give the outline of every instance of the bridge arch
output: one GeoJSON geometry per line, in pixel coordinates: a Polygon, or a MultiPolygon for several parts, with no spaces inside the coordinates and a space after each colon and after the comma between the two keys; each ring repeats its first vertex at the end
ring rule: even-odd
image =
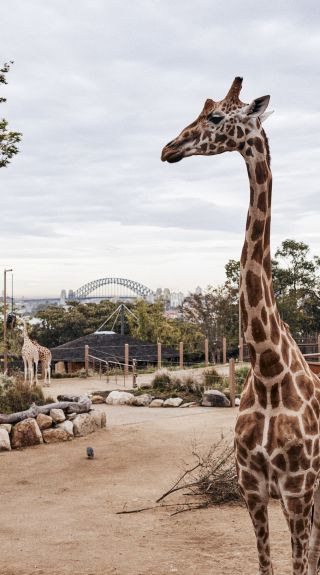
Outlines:
{"type": "Polygon", "coordinates": [[[97,279],[86,284],[82,286],[73,292],[73,299],[78,300],[84,299],[87,297],[93,292],[99,288],[110,284],[119,285],[129,289],[140,297],[145,298],[154,296],[154,292],[146,286],[138,282],[124,278],[120,278],[110,277],[108,278],[103,278],[97,279]]]}

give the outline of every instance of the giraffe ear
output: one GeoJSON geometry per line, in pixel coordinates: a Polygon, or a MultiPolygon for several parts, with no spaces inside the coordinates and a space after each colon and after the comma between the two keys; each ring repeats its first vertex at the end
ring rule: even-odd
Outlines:
{"type": "Polygon", "coordinates": [[[253,100],[244,110],[244,114],[249,118],[254,118],[262,116],[267,108],[270,100],[270,95],[265,95],[267,96],[260,97],[253,100]]]}

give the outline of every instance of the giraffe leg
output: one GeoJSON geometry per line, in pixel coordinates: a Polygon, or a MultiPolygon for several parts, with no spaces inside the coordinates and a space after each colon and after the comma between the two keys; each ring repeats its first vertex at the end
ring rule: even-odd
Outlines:
{"type": "Polygon", "coordinates": [[[259,575],[273,575],[274,573],[271,560],[270,550],[269,526],[267,504],[262,501],[257,502],[256,497],[253,502],[247,501],[247,505],[254,529],[256,537],[259,565],[259,575]]]}
{"type": "Polygon", "coordinates": [[[35,385],[39,384],[38,383],[38,361],[36,360],[34,360],[35,368],[35,385]]]}
{"type": "MultiPolygon", "coordinates": [[[[291,535],[293,571],[293,575],[308,575],[308,560],[309,544],[311,520],[311,515],[312,503],[310,502],[306,504],[304,497],[292,497],[290,498],[283,498],[283,510],[288,523],[291,535]]],[[[316,575],[316,570],[313,574],[316,575]]]]}
{"type": "Polygon", "coordinates": [[[314,507],[313,522],[311,531],[311,535],[309,545],[309,556],[308,575],[316,575],[320,556],[320,488],[315,490],[314,499],[314,507]]]}
{"type": "Polygon", "coordinates": [[[24,381],[26,384],[28,377],[28,365],[27,361],[25,357],[23,357],[24,369],[24,381]]]}

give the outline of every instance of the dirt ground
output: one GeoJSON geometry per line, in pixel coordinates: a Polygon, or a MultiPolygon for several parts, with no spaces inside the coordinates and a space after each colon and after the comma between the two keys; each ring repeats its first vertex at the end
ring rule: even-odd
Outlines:
{"type": "MultiPolygon", "coordinates": [[[[200,446],[206,447],[219,437],[222,431],[229,432],[233,427],[237,409],[196,408],[188,409],[157,409],[109,406],[96,406],[107,411],[107,429],[65,444],[39,446],[0,454],[1,519],[0,524],[0,575],[7,575],[230,575],[256,575],[258,570],[253,532],[246,510],[238,506],[227,506],[185,513],[171,518],[168,509],[161,508],[136,514],[117,515],[118,511],[155,505],[155,501],[177,478],[182,460],[188,460],[191,446],[195,439],[200,446]],[[86,459],[86,448],[89,444],[95,449],[95,459],[86,459]]],[[[271,519],[272,549],[276,574],[286,575],[290,573],[290,556],[289,535],[277,504],[273,504],[270,511],[271,519]]],[[[71,391],[74,393],[106,388],[101,383],[90,380],[57,380],[47,392],[54,396],[71,391]]]]}

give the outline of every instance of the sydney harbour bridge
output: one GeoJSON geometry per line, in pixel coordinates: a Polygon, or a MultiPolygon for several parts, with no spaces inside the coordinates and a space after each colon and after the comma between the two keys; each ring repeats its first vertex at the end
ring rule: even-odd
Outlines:
{"type": "Polygon", "coordinates": [[[128,300],[135,299],[144,299],[149,301],[153,301],[155,294],[150,288],[138,282],[126,278],[114,277],[106,277],[104,278],[100,278],[87,283],[74,291],[70,290],[65,296],[66,301],[82,301],[106,299],[128,300]]]}

